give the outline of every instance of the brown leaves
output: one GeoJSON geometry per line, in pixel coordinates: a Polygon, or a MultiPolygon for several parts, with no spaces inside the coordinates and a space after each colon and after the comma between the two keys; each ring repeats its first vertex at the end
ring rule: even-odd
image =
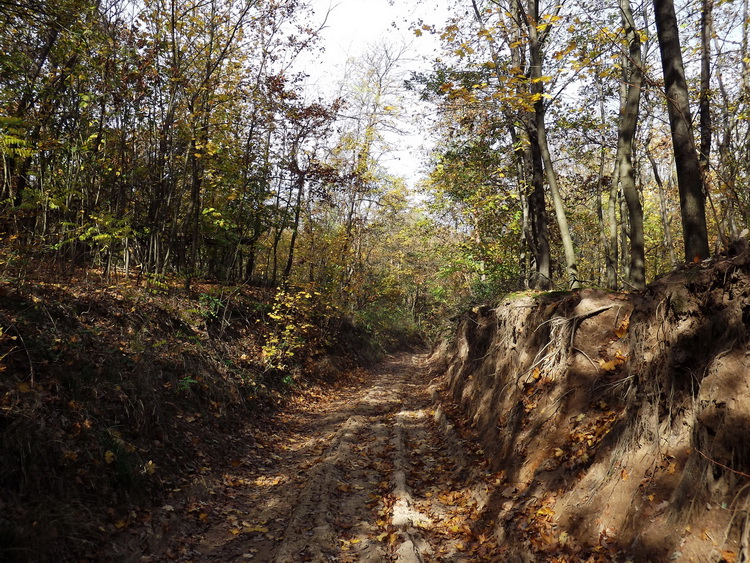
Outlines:
{"type": "Polygon", "coordinates": [[[622,354],[622,351],[617,350],[614,357],[610,359],[605,359],[603,358],[599,359],[599,364],[603,371],[613,371],[626,362],[629,356],[622,354]]]}
{"type": "Polygon", "coordinates": [[[628,312],[615,330],[614,332],[615,336],[619,339],[623,338],[628,332],[629,327],[630,323],[631,312],[628,312]]]}

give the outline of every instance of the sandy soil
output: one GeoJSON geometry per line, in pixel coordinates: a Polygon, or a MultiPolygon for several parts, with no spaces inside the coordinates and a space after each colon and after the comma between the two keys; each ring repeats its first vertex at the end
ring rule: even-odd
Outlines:
{"type": "Polygon", "coordinates": [[[498,552],[491,534],[492,523],[481,520],[482,509],[498,479],[489,472],[479,452],[469,449],[431,399],[423,357],[403,355],[394,357],[366,373],[356,382],[317,397],[311,396],[279,417],[275,430],[237,438],[255,440],[257,445],[245,459],[228,460],[224,471],[210,471],[194,476],[192,485],[173,491],[173,498],[141,525],[127,530],[129,541],[113,546],[113,555],[129,561],[240,561],[285,562],[472,561],[496,559],[498,552]]]}

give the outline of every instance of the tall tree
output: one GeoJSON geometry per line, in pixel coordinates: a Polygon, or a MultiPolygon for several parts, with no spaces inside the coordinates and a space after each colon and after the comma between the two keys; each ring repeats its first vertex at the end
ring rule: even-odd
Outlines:
{"type": "Polygon", "coordinates": [[[667,103],[677,174],[686,261],[702,260],[709,256],[709,251],[705,209],[705,195],[703,178],[693,136],[688,90],[683,61],[678,27],[673,0],[654,0],[654,13],[661,56],[667,103]]]}
{"type": "MultiPolygon", "coordinates": [[[[527,11],[522,13],[526,22],[529,54],[529,77],[534,105],[534,120],[535,128],[531,131],[531,135],[536,137],[536,141],[544,167],[545,176],[550,192],[563,246],[567,273],[568,283],[571,288],[576,288],[580,286],[578,278],[578,269],[575,250],[550,150],[547,138],[547,129],[545,121],[546,105],[544,97],[543,50],[544,41],[549,34],[551,27],[551,23],[547,22],[542,23],[539,12],[539,0],[528,0],[527,11]]],[[[554,9],[559,12],[561,4],[554,9]]]]}
{"type": "MultiPolygon", "coordinates": [[[[544,189],[544,166],[536,132],[536,125],[533,112],[523,110],[521,119],[517,119],[512,107],[508,104],[503,109],[507,129],[513,142],[519,185],[519,192],[522,206],[523,226],[522,233],[524,245],[530,248],[533,269],[528,275],[529,286],[539,289],[548,289],[551,285],[549,230],[544,189]]],[[[503,89],[506,78],[502,75],[505,67],[496,46],[495,40],[488,29],[476,0],[472,0],[473,13],[480,28],[480,34],[489,39],[487,43],[491,59],[491,66],[498,83],[498,88],[503,89]]],[[[525,66],[523,31],[520,26],[499,26],[498,32],[504,36],[509,49],[512,68],[521,69],[525,66]]],[[[522,5],[518,2],[510,2],[509,9],[513,20],[521,22],[522,5]]],[[[516,85],[518,98],[525,98],[529,96],[527,81],[518,81],[516,85]]]]}
{"type": "Polygon", "coordinates": [[[623,27],[628,47],[627,54],[624,58],[623,75],[626,86],[625,100],[621,107],[619,123],[616,164],[623,193],[627,204],[630,229],[630,254],[629,283],[636,289],[645,288],[645,250],[642,207],[635,180],[635,172],[633,166],[633,144],[636,130],[643,72],[642,65],[640,34],[636,28],[629,0],[620,0],[620,8],[623,27]]]}

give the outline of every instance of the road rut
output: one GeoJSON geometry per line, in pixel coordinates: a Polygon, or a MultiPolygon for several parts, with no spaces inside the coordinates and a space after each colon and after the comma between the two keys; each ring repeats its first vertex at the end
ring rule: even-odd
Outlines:
{"type": "Polygon", "coordinates": [[[155,518],[155,524],[143,538],[146,548],[134,561],[251,561],[280,563],[317,562],[369,562],[488,561],[499,553],[492,534],[493,523],[483,516],[484,505],[498,479],[487,471],[483,462],[457,434],[431,396],[422,356],[398,355],[368,371],[359,384],[346,387],[281,417],[278,432],[255,437],[258,447],[244,460],[230,460],[229,470],[180,495],[155,518]]]}

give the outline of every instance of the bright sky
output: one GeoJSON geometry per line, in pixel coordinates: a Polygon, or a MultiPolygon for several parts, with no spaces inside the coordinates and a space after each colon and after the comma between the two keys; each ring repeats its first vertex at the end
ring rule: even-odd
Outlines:
{"type": "MultiPolygon", "coordinates": [[[[426,32],[420,37],[415,36],[413,28],[420,20],[429,25],[442,25],[447,17],[447,0],[438,2],[426,0],[310,0],[315,13],[315,21],[320,25],[328,13],[326,25],[321,34],[325,53],[315,60],[303,60],[304,71],[310,75],[308,86],[310,93],[332,94],[344,76],[347,60],[360,56],[372,45],[384,40],[396,46],[405,45],[409,47],[404,65],[405,77],[412,70],[428,71],[431,67],[431,61],[438,56],[438,40],[426,32]]],[[[400,127],[409,134],[390,140],[400,148],[387,163],[388,169],[394,174],[405,177],[410,184],[417,181],[421,164],[421,153],[426,149],[427,133],[425,129],[425,118],[418,116],[424,109],[416,101],[410,103],[404,114],[405,121],[400,127]]]]}

